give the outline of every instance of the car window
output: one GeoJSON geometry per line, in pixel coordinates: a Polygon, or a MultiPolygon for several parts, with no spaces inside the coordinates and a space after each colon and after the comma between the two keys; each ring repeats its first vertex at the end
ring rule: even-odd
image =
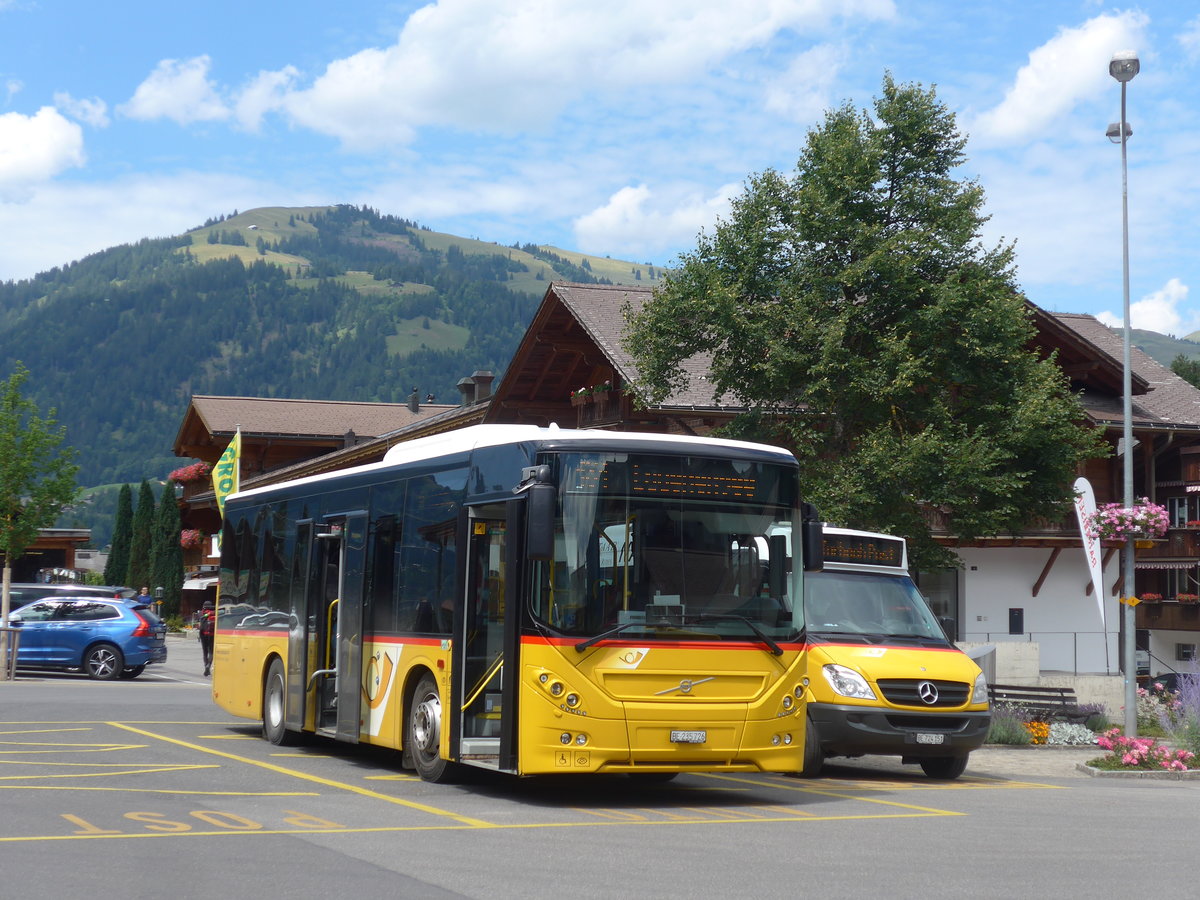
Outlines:
{"type": "Polygon", "coordinates": [[[60,614],[59,618],[74,621],[92,621],[113,618],[119,618],[120,614],[118,610],[110,604],[85,601],[72,601],[62,604],[64,608],[60,614]]]}
{"type": "Polygon", "coordinates": [[[19,612],[19,619],[24,622],[41,621],[45,621],[52,618],[60,605],[59,601],[42,601],[22,607],[19,612]]]}

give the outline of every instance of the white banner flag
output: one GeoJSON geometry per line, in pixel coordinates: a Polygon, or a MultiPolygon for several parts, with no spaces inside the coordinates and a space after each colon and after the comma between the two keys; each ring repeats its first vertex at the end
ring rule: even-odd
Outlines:
{"type": "Polygon", "coordinates": [[[1103,576],[1101,556],[1101,544],[1099,538],[1089,536],[1086,529],[1086,522],[1096,511],[1096,504],[1092,487],[1086,478],[1080,477],[1075,481],[1073,486],[1075,495],[1074,504],[1080,528],[1083,546],[1096,596],[1102,624],[1106,631],[1103,588],[1103,576]]]}

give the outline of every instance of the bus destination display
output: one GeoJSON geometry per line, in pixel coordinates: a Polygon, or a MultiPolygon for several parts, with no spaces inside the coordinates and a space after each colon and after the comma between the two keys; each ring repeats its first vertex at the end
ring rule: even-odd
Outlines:
{"type": "Polygon", "coordinates": [[[874,536],[830,534],[826,533],[823,541],[824,559],[828,562],[855,563],[869,565],[903,566],[903,554],[904,542],[900,539],[874,536]]]}

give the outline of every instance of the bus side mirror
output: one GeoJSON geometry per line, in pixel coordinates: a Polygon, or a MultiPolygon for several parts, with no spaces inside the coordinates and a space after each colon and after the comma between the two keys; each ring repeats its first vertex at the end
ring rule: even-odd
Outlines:
{"type": "Polygon", "coordinates": [[[802,541],[803,567],[804,571],[823,571],[823,524],[817,515],[815,507],[805,502],[802,509],[802,541]]]}
{"type": "Polygon", "coordinates": [[[540,482],[530,485],[527,489],[527,500],[525,554],[528,560],[545,561],[553,560],[555,545],[554,537],[555,511],[557,500],[557,488],[553,483],[540,482]]]}

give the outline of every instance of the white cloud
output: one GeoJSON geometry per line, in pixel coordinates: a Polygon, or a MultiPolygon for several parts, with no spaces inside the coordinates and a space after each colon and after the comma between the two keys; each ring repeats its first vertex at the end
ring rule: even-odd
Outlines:
{"type": "Polygon", "coordinates": [[[1188,57],[1192,60],[1200,59],[1200,15],[1190,21],[1179,34],[1177,39],[1188,57]]]}
{"type": "Polygon", "coordinates": [[[286,95],[300,75],[296,67],[288,66],[278,71],[262,71],[238,93],[234,107],[234,115],[240,125],[247,131],[257,131],[263,118],[267,113],[281,108],[284,104],[286,95]]]}
{"type": "Polygon", "coordinates": [[[30,190],[28,201],[21,205],[0,203],[0,233],[6,236],[0,244],[0,281],[24,278],[118,244],[182,233],[200,225],[215,212],[283,204],[279,198],[286,197],[289,205],[316,205],[326,201],[252,178],[187,172],[175,176],[131,177],[104,183],[41,184],[30,190]]]}
{"type": "Polygon", "coordinates": [[[819,0],[744,0],[736,5],[723,0],[610,0],[606,3],[520,0],[497,5],[493,0],[440,0],[416,11],[407,21],[395,44],[384,49],[370,48],[330,64],[309,89],[291,94],[286,105],[295,122],[338,138],[348,147],[367,147],[407,142],[420,126],[444,126],[469,130],[502,131],[545,124],[571,101],[586,102],[588,93],[619,91],[642,85],[685,83],[729,56],[765,44],[784,30],[818,30],[837,18],[885,19],[895,14],[891,0],[848,0],[836,6],[819,0]]]}
{"type": "MultiPolygon", "coordinates": [[[[1189,311],[1189,317],[1185,319],[1181,308],[1186,302],[1190,289],[1177,278],[1171,278],[1162,288],[1130,304],[1130,322],[1132,328],[1148,330],[1179,337],[1192,333],[1200,326],[1196,314],[1189,311]]],[[[1123,327],[1123,317],[1106,311],[1097,314],[1098,320],[1111,327],[1123,327]]]]}
{"type": "Polygon", "coordinates": [[[707,198],[695,194],[658,197],[645,184],[622,188],[612,195],[604,205],[576,219],[573,224],[578,245],[582,248],[602,248],[603,252],[632,253],[640,258],[669,247],[692,243],[701,229],[710,227],[730,210],[730,197],[741,193],[743,187],[732,183],[723,186],[707,198]]]}
{"type": "Polygon", "coordinates": [[[139,85],[131,99],[118,107],[118,112],[135,119],[149,120],[167,118],[184,125],[199,121],[223,120],[229,117],[230,112],[208,77],[211,61],[207,54],[187,60],[180,61],[171,59],[162,60],[151,74],[139,85]]]}
{"type": "Polygon", "coordinates": [[[66,119],[53,107],[45,106],[31,117],[14,112],[0,115],[0,201],[25,199],[26,193],[32,186],[51,178],[68,168],[81,166],[85,163],[84,143],[80,126],[66,119]]]}
{"type": "Polygon", "coordinates": [[[847,49],[841,45],[822,44],[798,55],[783,74],[768,85],[765,105],[768,112],[776,113],[798,122],[808,122],[820,118],[825,110],[832,105],[831,98],[840,73],[849,56],[847,49]]]}
{"type": "Polygon", "coordinates": [[[1115,50],[1142,44],[1149,19],[1139,12],[1099,15],[1076,28],[1062,28],[1055,37],[1030,53],[1028,63],[1021,68],[1001,103],[978,117],[969,129],[973,139],[1000,142],[1016,141],[1040,132],[1082,100],[1098,95],[1112,86],[1107,65],[1115,50]]]}
{"type": "Polygon", "coordinates": [[[110,124],[107,112],[107,104],[99,98],[87,99],[76,99],[69,94],[60,92],[55,94],[54,98],[56,106],[72,117],[87,124],[100,128],[106,127],[110,124]]]}

